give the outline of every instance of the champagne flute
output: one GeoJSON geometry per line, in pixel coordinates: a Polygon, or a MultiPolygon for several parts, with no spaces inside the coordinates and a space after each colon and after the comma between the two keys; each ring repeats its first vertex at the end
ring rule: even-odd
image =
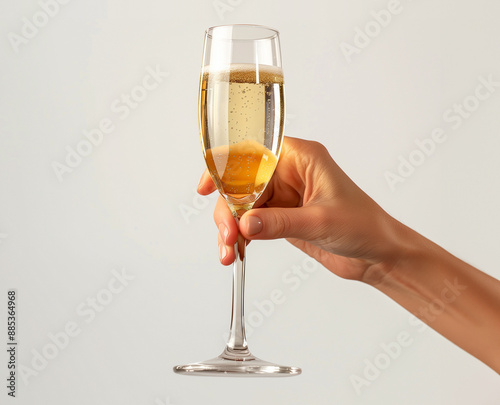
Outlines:
{"type": "MultiPolygon", "coordinates": [[[[207,167],[214,182],[230,209],[237,223],[245,211],[250,210],[269,182],[277,164],[281,147],[285,115],[283,74],[278,30],[257,25],[228,25],[210,28],[206,31],[199,94],[199,121],[201,142],[207,167]]],[[[235,247],[235,257],[233,273],[232,310],[229,338],[222,354],[211,360],[174,367],[174,372],[189,375],[277,376],[299,375],[301,368],[278,365],[258,359],[249,352],[245,334],[244,307],[245,250],[247,241],[240,234],[235,247]]]]}

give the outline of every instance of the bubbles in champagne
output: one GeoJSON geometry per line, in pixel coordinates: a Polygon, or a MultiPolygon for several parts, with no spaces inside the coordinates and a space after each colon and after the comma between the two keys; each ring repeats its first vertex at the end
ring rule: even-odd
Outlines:
{"type": "Polygon", "coordinates": [[[284,113],[283,77],[281,68],[259,65],[257,71],[255,65],[236,64],[225,70],[213,70],[206,66],[203,72],[200,93],[200,125],[207,164],[216,184],[223,194],[238,199],[243,199],[247,202],[254,201],[262,192],[273,174],[277,161],[283,128],[284,113]]]}

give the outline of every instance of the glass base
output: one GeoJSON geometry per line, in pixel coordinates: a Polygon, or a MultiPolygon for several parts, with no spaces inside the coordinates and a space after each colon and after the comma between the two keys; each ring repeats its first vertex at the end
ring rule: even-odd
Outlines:
{"type": "Polygon", "coordinates": [[[301,369],[297,367],[283,366],[261,360],[249,354],[247,356],[238,358],[228,358],[226,351],[219,356],[215,358],[201,362],[176,366],[172,369],[175,373],[187,375],[212,376],[253,377],[272,377],[293,376],[301,374],[301,369]]]}

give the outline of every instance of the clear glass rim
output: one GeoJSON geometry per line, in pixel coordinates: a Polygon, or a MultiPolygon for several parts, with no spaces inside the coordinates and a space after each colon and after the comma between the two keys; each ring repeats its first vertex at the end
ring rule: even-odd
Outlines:
{"type": "Polygon", "coordinates": [[[225,40],[242,41],[247,41],[270,40],[279,37],[279,31],[273,28],[267,26],[255,24],[227,24],[223,25],[219,25],[210,27],[206,29],[205,33],[207,38],[214,39],[214,37],[212,34],[214,31],[220,28],[236,27],[249,28],[257,28],[264,31],[268,31],[269,34],[264,36],[257,36],[254,38],[224,38],[225,40]]]}

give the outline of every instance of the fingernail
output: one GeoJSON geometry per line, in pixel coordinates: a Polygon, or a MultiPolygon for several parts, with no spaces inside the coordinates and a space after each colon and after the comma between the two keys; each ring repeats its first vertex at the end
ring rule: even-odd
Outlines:
{"type": "Polygon", "coordinates": [[[262,221],[259,217],[255,216],[250,216],[246,218],[246,233],[250,236],[251,236],[255,235],[262,231],[263,226],[262,221]]]}
{"type": "Polygon", "coordinates": [[[220,244],[219,247],[219,251],[220,259],[222,262],[227,255],[227,249],[225,245],[224,244],[220,244]]]}
{"type": "Polygon", "coordinates": [[[229,230],[222,222],[219,226],[219,233],[221,237],[225,244],[226,242],[227,244],[227,239],[229,232],[229,230]]]}

